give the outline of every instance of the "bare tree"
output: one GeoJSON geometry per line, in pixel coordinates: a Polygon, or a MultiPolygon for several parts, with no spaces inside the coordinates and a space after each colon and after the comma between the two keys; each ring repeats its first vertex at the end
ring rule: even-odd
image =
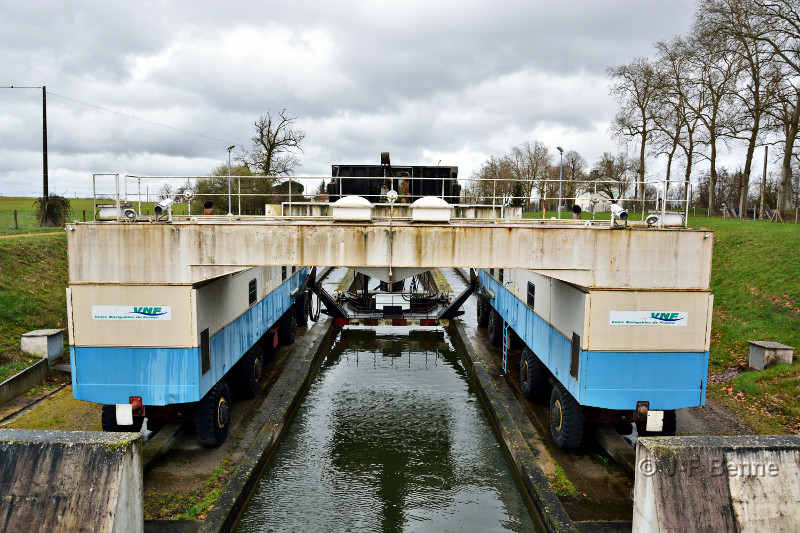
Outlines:
{"type": "Polygon", "coordinates": [[[781,176],[777,184],[777,209],[785,211],[791,210],[793,206],[792,155],[795,148],[800,124],[800,78],[777,70],[772,73],[776,89],[774,105],[766,111],[769,118],[768,127],[780,136],[783,149],[781,160],[781,176]]]}
{"type": "MultiPolygon", "coordinates": [[[[682,150],[686,160],[683,198],[687,197],[696,151],[698,128],[701,123],[700,117],[706,110],[707,91],[705,85],[696,81],[691,62],[693,51],[690,44],[682,38],[676,38],[669,42],[660,41],[655,45],[659,55],[657,65],[662,74],[662,84],[657,97],[662,103],[658,108],[667,110],[674,115],[674,120],[667,121],[669,126],[661,129],[664,135],[674,134],[673,145],[677,144],[682,150]],[[675,130],[670,129],[674,122],[675,130]]],[[[667,189],[664,193],[666,201],[670,193],[667,189]]]]}
{"type": "Polygon", "coordinates": [[[626,197],[631,186],[631,164],[627,156],[623,153],[613,154],[606,151],[599,161],[595,163],[590,174],[590,179],[600,181],[597,185],[597,191],[605,193],[611,199],[617,199],[626,197]]]}
{"type": "Polygon", "coordinates": [[[710,165],[707,204],[710,211],[716,207],[717,167],[718,144],[726,131],[730,131],[733,120],[732,112],[733,108],[732,101],[735,96],[735,82],[741,66],[736,54],[732,53],[724,38],[720,38],[717,32],[696,20],[690,40],[692,53],[689,57],[693,74],[693,83],[702,85],[706,96],[704,109],[697,109],[697,115],[705,130],[705,137],[699,140],[708,147],[707,158],[710,165]]]}
{"type": "Polygon", "coordinates": [[[571,150],[564,153],[563,164],[563,197],[571,200],[573,205],[577,195],[580,182],[586,180],[585,169],[587,165],[586,161],[576,150],[571,150]]]}
{"type": "Polygon", "coordinates": [[[287,116],[285,108],[274,118],[269,110],[266,115],[258,118],[254,123],[256,134],[252,137],[253,145],[252,149],[243,152],[237,159],[259,174],[267,176],[288,176],[292,174],[299,161],[294,152],[297,150],[302,151],[301,145],[306,132],[295,128],[296,117],[287,116]]]}
{"type": "Polygon", "coordinates": [[[800,74],[800,2],[796,0],[753,0],[756,16],[763,22],[756,27],[763,31],[753,32],[753,38],[764,43],[772,50],[778,61],[784,64],[794,76],[780,76],[781,82],[778,91],[776,110],[772,117],[776,119],[784,138],[784,148],[781,173],[777,194],[777,209],[782,210],[791,210],[793,201],[792,156],[797,138],[800,119],[800,89],[796,79],[800,74]]]}
{"type": "Polygon", "coordinates": [[[514,165],[512,158],[508,156],[497,156],[493,155],[473,173],[474,181],[467,192],[471,201],[494,205],[499,205],[512,196],[515,176],[514,165]]]}
{"type": "Polygon", "coordinates": [[[608,68],[607,73],[615,81],[611,88],[611,94],[615,96],[620,106],[611,132],[616,136],[630,140],[636,138],[639,144],[638,178],[639,184],[639,198],[643,201],[644,195],[645,157],[652,126],[654,97],[661,84],[658,72],[647,58],[636,58],[629,64],[608,68]]]}
{"type": "Polygon", "coordinates": [[[522,181],[522,186],[525,197],[527,199],[526,203],[529,204],[534,187],[539,187],[539,193],[543,192],[544,181],[548,179],[551,163],[551,156],[548,149],[544,143],[535,140],[526,142],[512,148],[511,153],[511,158],[516,178],[522,181]]]}
{"type": "Polygon", "coordinates": [[[661,82],[656,89],[652,107],[653,129],[651,135],[651,150],[655,156],[667,155],[667,160],[665,180],[665,197],[668,193],[671,180],[672,168],[680,146],[686,120],[686,105],[679,92],[680,80],[676,80],[673,71],[673,66],[670,61],[671,52],[667,43],[659,42],[656,46],[661,58],[654,64],[659,71],[659,78],[661,82]]]}
{"type": "Polygon", "coordinates": [[[744,66],[740,73],[737,85],[739,123],[735,124],[731,135],[747,141],[747,148],[739,198],[739,217],[743,218],[746,214],[751,172],[755,149],[761,139],[762,129],[762,122],[774,96],[774,88],[769,85],[763,77],[772,54],[772,48],[757,37],[767,32],[763,19],[755,17],[756,5],[753,0],[707,0],[699,5],[698,18],[701,24],[715,28],[719,35],[726,38],[732,53],[736,54],[744,66]]]}

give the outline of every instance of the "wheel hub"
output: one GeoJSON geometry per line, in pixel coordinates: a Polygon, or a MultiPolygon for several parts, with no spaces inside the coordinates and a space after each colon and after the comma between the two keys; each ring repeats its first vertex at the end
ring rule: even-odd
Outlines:
{"type": "Polygon", "coordinates": [[[560,431],[563,423],[563,417],[562,408],[560,402],[560,400],[556,400],[554,407],[554,420],[557,419],[557,424],[554,426],[557,431],[560,431]]]}
{"type": "Polygon", "coordinates": [[[220,429],[224,428],[227,424],[229,419],[229,407],[228,403],[225,398],[220,398],[218,406],[217,415],[217,424],[220,429]]]}
{"type": "Polygon", "coordinates": [[[263,366],[262,362],[260,358],[256,358],[254,362],[254,366],[253,368],[255,381],[260,382],[263,366]]]}

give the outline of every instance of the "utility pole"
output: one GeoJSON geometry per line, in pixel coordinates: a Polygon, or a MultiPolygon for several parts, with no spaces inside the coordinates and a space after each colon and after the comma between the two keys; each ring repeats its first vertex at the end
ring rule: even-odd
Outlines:
{"type": "Polygon", "coordinates": [[[46,105],[46,86],[42,86],[43,110],[43,214],[44,212],[43,220],[39,223],[46,222],[47,218],[48,208],[49,186],[48,165],[47,138],[47,128],[46,105]]]}
{"type": "Polygon", "coordinates": [[[763,172],[762,182],[760,192],[760,201],[759,218],[764,219],[764,212],[765,192],[767,172],[767,165],[768,145],[765,145],[764,167],[763,172]]]}
{"type": "Polygon", "coordinates": [[[42,107],[43,111],[42,115],[43,121],[43,144],[42,148],[43,158],[43,192],[42,196],[44,219],[40,221],[40,224],[46,220],[49,193],[49,189],[47,144],[47,129],[46,106],[46,86],[4,86],[0,89],[42,89],[42,107]]]}
{"type": "Polygon", "coordinates": [[[232,145],[227,148],[228,154],[228,212],[228,216],[232,216],[231,207],[231,152],[235,147],[235,145],[232,145]]]}
{"type": "Polygon", "coordinates": [[[558,206],[557,210],[558,214],[558,219],[561,219],[561,201],[562,191],[563,169],[563,148],[557,145],[557,149],[560,154],[560,168],[559,181],[558,206]]]}

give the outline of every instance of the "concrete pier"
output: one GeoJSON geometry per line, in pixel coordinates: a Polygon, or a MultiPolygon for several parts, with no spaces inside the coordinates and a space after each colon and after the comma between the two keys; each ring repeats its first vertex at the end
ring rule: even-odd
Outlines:
{"type": "Polygon", "coordinates": [[[141,435],[137,433],[111,433],[11,430],[0,430],[0,530],[18,532],[32,531],[63,532],[85,531],[100,532],[143,532],[141,445],[141,435]]]}
{"type": "Polygon", "coordinates": [[[800,531],[800,436],[790,436],[684,437],[646,437],[638,440],[634,497],[633,532],[666,532],[735,531],[739,532],[800,531]]]}

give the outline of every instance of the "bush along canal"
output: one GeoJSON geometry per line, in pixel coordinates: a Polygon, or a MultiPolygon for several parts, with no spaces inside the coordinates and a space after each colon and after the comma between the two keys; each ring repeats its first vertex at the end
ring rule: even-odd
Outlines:
{"type": "Polygon", "coordinates": [[[343,328],[265,473],[258,483],[237,523],[235,531],[527,531],[540,529],[506,464],[503,452],[460,358],[447,334],[440,329],[378,328],[343,328]]]}

